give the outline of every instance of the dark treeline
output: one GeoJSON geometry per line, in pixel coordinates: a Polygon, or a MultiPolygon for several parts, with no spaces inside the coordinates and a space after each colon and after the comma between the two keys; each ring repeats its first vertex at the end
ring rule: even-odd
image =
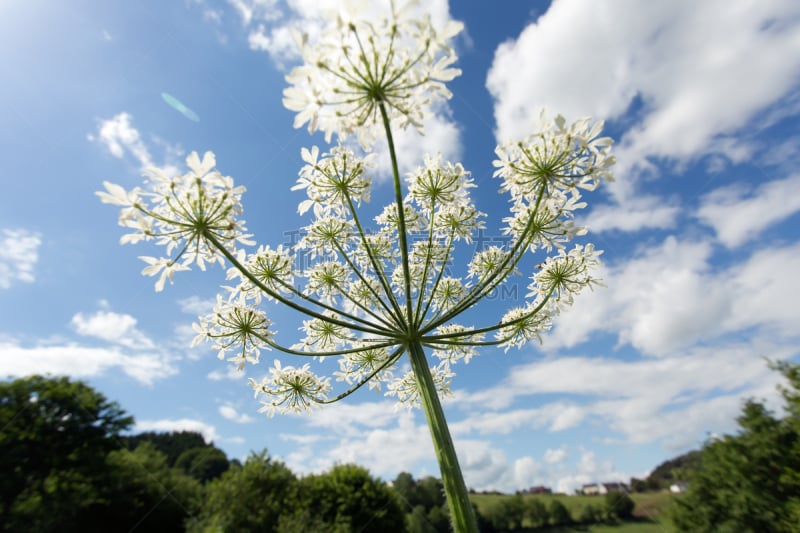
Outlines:
{"type": "MultiPolygon", "coordinates": [[[[371,475],[367,469],[353,464],[337,465],[325,473],[299,476],[264,452],[250,455],[242,464],[228,459],[223,451],[193,432],[127,434],[134,421],[121,407],[79,380],[35,376],[0,383],[0,531],[51,532],[176,532],[321,531],[400,532],[425,533],[450,531],[449,515],[441,481],[431,476],[416,480],[408,473],[400,473],[391,485],[371,475]]],[[[796,532],[800,517],[800,365],[774,364],[789,384],[781,390],[785,403],[783,417],[777,417],[756,400],[748,400],[739,418],[739,434],[710,439],[700,451],[660,464],[642,488],[662,489],[673,481],[688,481],[688,493],[677,497],[670,516],[679,531],[729,531],[796,532]]],[[[499,496],[477,513],[481,532],[508,531],[630,519],[635,503],[626,493],[610,493],[572,515],[560,499],[529,496],[499,496]]]]}

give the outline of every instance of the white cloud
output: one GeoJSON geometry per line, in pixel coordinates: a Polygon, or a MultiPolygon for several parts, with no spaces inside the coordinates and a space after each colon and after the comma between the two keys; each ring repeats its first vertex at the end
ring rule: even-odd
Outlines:
{"type": "Polygon", "coordinates": [[[564,447],[557,449],[547,449],[544,455],[544,461],[550,464],[559,463],[565,460],[567,456],[567,451],[564,447]]]}
{"type": "MultiPolygon", "coordinates": [[[[375,404],[368,404],[364,413],[357,413],[361,405],[335,404],[310,415],[318,420],[320,414],[346,407],[342,413],[326,418],[321,431],[319,422],[304,421],[315,429],[313,435],[325,437],[326,444],[312,449],[308,445],[315,440],[303,442],[293,455],[284,458],[293,471],[305,473],[326,470],[333,464],[353,462],[366,467],[375,475],[392,477],[401,471],[412,471],[421,463],[431,461],[435,459],[429,431],[423,419],[421,425],[416,422],[417,412],[394,412],[392,402],[385,402],[379,410],[375,404]],[[372,420],[372,416],[378,416],[378,421],[372,420]]],[[[302,435],[284,436],[282,438],[302,439],[302,435]]]]}
{"type": "Polygon", "coordinates": [[[140,350],[145,349],[152,349],[155,345],[145,334],[135,328],[137,321],[133,316],[109,311],[99,311],[92,315],[75,314],[71,320],[71,325],[79,335],[94,337],[134,349],[140,350]]]}
{"type": "Polygon", "coordinates": [[[161,432],[177,432],[186,431],[199,433],[203,436],[206,443],[210,443],[219,441],[220,437],[214,426],[198,420],[184,418],[179,419],[142,420],[136,422],[134,428],[135,432],[146,432],[150,431],[161,432]]]}
{"type": "Polygon", "coordinates": [[[192,296],[184,299],[178,300],[178,304],[181,312],[197,316],[210,314],[213,310],[216,304],[216,298],[201,298],[197,296],[192,296]]]}
{"type": "Polygon", "coordinates": [[[282,15],[281,11],[276,7],[278,1],[274,0],[228,0],[228,3],[237,11],[242,21],[243,26],[248,26],[251,22],[261,20],[274,20],[280,18],[282,15]]]}
{"type": "Polygon", "coordinates": [[[260,24],[248,34],[248,43],[251,50],[267,52],[278,68],[284,69],[286,64],[298,61],[301,57],[301,52],[292,34],[297,25],[304,24],[302,30],[308,33],[319,33],[321,27],[317,21],[299,21],[289,24],[267,28],[264,24],[260,24]]]}
{"type": "Polygon", "coordinates": [[[586,341],[593,333],[604,332],[616,335],[620,345],[629,344],[647,355],[665,355],[700,341],[710,341],[723,335],[756,327],[774,327],[783,335],[796,335],[796,324],[800,322],[800,309],[792,303],[792,295],[800,293],[800,281],[795,274],[800,265],[800,245],[760,249],[746,260],[722,270],[712,269],[712,247],[709,242],[680,240],[670,236],[658,245],[640,250],[633,258],[605,268],[599,273],[607,287],[583,294],[558,319],[552,332],[546,336],[544,350],[575,346],[586,341]]]}
{"type": "Polygon", "coordinates": [[[751,3],[732,10],[725,0],[698,2],[678,0],[672,2],[598,1],[587,4],[556,0],[538,20],[526,27],[516,39],[498,46],[486,83],[495,100],[496,135],[500,141],[526,136],[542,105],[572,120],[585,114],[604,119],[623,118],[626,130],[616,149],[618,183],[610,189],[618,205],[617,212],[608,207],[595,213],[594,229],[637,230],[641,228],[667,227],[675,213],[660,208],[653,218],[643,217],[644,209],[630,209],[628,203],[638,197],[635,175],[658,173],[654,158],[674,162],[678,168],[705,155],[714,157],[718,168],[722,159],[739,162],[749,159],[757,148],[746,128],[753,123],[756,130],[798,112],[797,105],[776,105],[794,89],[800,68],[799,3],[789,0],[751,3]]]}
{"type": "MultiPolygon", "coordinates": [[[[449,109],[445,106],[434,110],[434,114],[429,115],[423,122],[424,135],[419,134],[413,127],[393,132],[400,174],[404,176],[424,165],[424,156],[428,154],[432,155],[441,154],[444,161],[457,162],[461,156],[460,132],[457,125],[448,117],[449,109]]],[[[379,178],[386,179],[391,179],[392,171],[388,148],[385,141],[381,137],[376,144],[373,150],[378,166],[376,170],[379,178]]]]}
{"type": "Polygon", "coordinates": [[[254,421],[253,417],[250,416],[245,413],[239,413],[231,404],[226,404],[219,407],[219,412],[222,416],[228,420],[241,424],[250,423],[254,421]]]}
{"type": "MultiPolygon", "coordinates": [[[[615,441],[639,444],[658,442],[670,450],[682,450],[698,444],[707,430],[727,431],[741,406],[741,398],[749,396],[777,398],[773,387],[779,377],[766,366],[763,356],[785,360],[798,352],[792,343],[779,344],[762,338],[754,342],[697,348],[665,358],[633,361],[594,357],[561,357],[510,368],[506,379],[492,387],[460,396],[460,402],[469,416],[451,425],[453,432],[462,435],[473,432],[492,435],[546,427],[552,432],[562,429],[555,424],[560,413],[568,413],[567,418],[596,421],[620,436],[615,441]],[[509,409],[516,401],[535,395],[568,395],[574,399],[553,401],[534,409],[509,409]],[[487,404],[487,398],[493,399],[495,404],[487,404]]],[[[547,450],[544,461],[557,457],[559,450],[547,450]]]]}
{"type": "Polygon", "coordinates": [[[176,374],[177,370],[167,357],[159,353],[144,353],[128,354],[117,348],[97,348],[72,344],[25,347],[15,342],[0,342],[0,375],[18,377],[36,374],[67,375],[80,378],[99,376],[112,369],[118,369],[142,384],[151,385],[156,381],[176,374]]]}
{"type": "Polygon", "coordinates": [[[679,207],[660,197],[639,195],[618,204],[601,204],[593,206],[584,224],[592,234],[614,230],[630,232],[646,229],[673,229],[680,211],[679,207]]]}
{"type": "Polygon", "coordinates": [[[659,3],[597,1],[587,5],[556,0],[544,15],[524,29],[517,39],[498,46],[486,83],[495,98],[499,139],[515,138],[524,135],[543,104],[572,118],[588,114],[600,118],[613,118],[626,112],[635,98],[642,100],[641,120],[625,142],[627,154],[652,155],[681,158],[700,155],[717,135],[726,134],[744,126],[755,114],[771,105],[794,85],[800,65],[800,42],[797,38],[798,4],[790,0],[753,3],[734,10],[723,0],[698,3],[688,0],[659,3]],[[568,38],[579,33],[581,39],[568,38]],[[586,46],[587,42],[603,46],[586,46]]]}
{"type": "Polygon", "coordinates": [[[210,372],[207,376],[208,379],[212,381],[219,381],[227,379],[230,380],[239,380],[245,378],[245,372],[237,371],[235,365],[226,365],[225,370],[214,370],[210,372]]]}
{"type": "Polygon", "coordinates": [[[339,402],[313,412],[303,417],[308,425],[329,430],[335,430],[339,433],[349,434],[361,432],[365,428],[373,428],[386,427],[398,419],[400,415],[395,408],[395,403],[390,401],[379,401],[377,402],[362,402],[357,404],[353,403],[339,402]]]}
{"type": "Polygon", "coordinates": [[[117,158],[123,158],[127,152],[138,161],[142,169],[153,166],[152,158],[148,149],[141,137],[139,131],[131,125],[132,116],[126,112],[122,112],[109,119],[101,121],[98,126],[98,137],[88,136],[90,141],[97,140],[106,146],[110,153],[117,158]]]}
{"type": "Polygon", "coordinates": [[[697,217],[716,231],[719,241],[729,248],[736,248],[757,237],[766,229],[800,211],[800,197],[797,193],[800,189],[800,173],[784,179],[763,183],[755,190],[744,184],[733,185],[717,189],[702,198],[701,205],[697,212],[697,217]]]}
{"type": "Polygon", "coordinates": [[[0,235],[0,289],[10,288],[16,281],[30,283],[35,282],[34,268],[38,260],[38,249],[42,242],[40,234],[23,229],[3,229],[0,235]]]}

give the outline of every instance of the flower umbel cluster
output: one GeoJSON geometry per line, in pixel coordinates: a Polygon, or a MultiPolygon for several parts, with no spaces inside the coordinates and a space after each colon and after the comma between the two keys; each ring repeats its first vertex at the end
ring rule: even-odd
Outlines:
{"type": "Polygon", "coordinates": [[[307,35],[300,35],[300,42],[304,63],[291,71],[287,78],[290,85],[284,92],[284,104],[289,110],[296,111],[295,128],[307,123],[309,132],[323,131],[328,143],[334,133],[342,140],[355,133],[364,149],[371,148],[378,131],[383,129],[383,115],[395,126],[403,128],[411,125],[420,130],[432,101],[450,98],[451,94],[444,83],[460,75],[461,71],[452,67],[457,58],[448,41],[462,30],[463,24],[451,22],[441,29],[434,28],[428,16],[420,19],[409,18],[410,4],[395,10],[393,3],[391,15],[376,22],[356,19],[350,20],[340,17],[313,43],[307,35]]]}
{"type": "Polygon", "coordinates": [[[400,176],[392,130],[412,125],[419,130],[437,102],[451,97],[445,83],[460,74],[450,40],[462,29],[457,22],[437,30],[427,17],[413,19],[408,5],[397,8],[392,1],[390,16],[378,21],[336,19],[315,43],[301,38],[305,63],[288,74],[283,105],[297,113],[294,126],[323,131],[327,142],[336,134],[339,145],[301,150],[303,164],[293,190],[305,192],[297,212],[310,218],[301,239],[292,246],[254,246],[241,218],[243,189],[218,171],[213,153],[188,155],[188,173],[176,176],[150,168],[146,187],[129,191],[107,182],[100,200],[122,207],[118,223],[130,230],[121,243],[151,242],[166,247],[163,257],[145,257],[144,275],[159,276],[155,289],[160,292],[175,272],[212,262],[227,266],[227,282],[213,312],[199,321],[195,343],[210,341],[221,358],[233,362],[238,370],[259,363],[262,350],[275,350],[304,360],[300,366],[283,365],[279,358],[264,379],[249,381],[265,413],[294,413],[339,400],[364,387],[383,391],[405,406],[422,405],[430,426],[456,532],[478,530],[438,396],[449,394],[457,363],[467,363],[484,347],[518,348],[542,337],[559,313],[583,290],[601,283],[595,276],[600,253],[590,244],[571,244],[587,230],[575,224],[575,212],[587,206],[580,194],[612,179],[611,139],[600,136],[603,124],[586,118],[569,124],[561,115],[551,119],[543,112],[529,137],[497,146],[496,174],[511,210],[500,222],[505,244],[468,249],[489,218],[472,202],[473,179],[462,165],[430,154],[404,179],[400,176]],[[364,155],[340,143],[353,134],[367,152],[381,132],[387,141],[395,195],[376,217],[365,217],[364,205],[372,199],[373,154],[364,155]],[[521,276],[528,281],[526,298],[498,317],[480,306],[492,293],[521,276]],[[302,316],[301,338],[295,342],[279,340],[266,313],[270,305],[294,310],[302,316]],[[342,389],[334,395],[330,378],[315,371],[326,367],[342,389]],[[339,362],[331,373],[330,358],[339,362]],[[463,267],[454,263],[468,255],[463,267]]]}
{"type": "Polygon", "coordinates": [[[237,244],[254,244],[245,232],[245,221],[238,218],[242,213],[240,198],[245,189],[241,186],[235,187],[231,178],[222,175],[215,169],[216,161],[213,153],[207,151],[201,160],[195,151],[185,159],[190,172],[179,176],[169,176],[157,167],[148,170],[149,190],[138,188],[126,192],[120,185],[104,182],[106,191],[97,193],[102,202],[122,206],[118,224],[134,231],[120,238],[122,244],[153,240],[158,244],[165,245],[168,258],[140,257],[149,265],[142,272],[147,275],[161,274],[156,284],[156,291],[162,291],[167,278],[172,282],[174,272],[189,269],[190,264],[195,263],[204,271],[206,262],[224,264],[224,259],[217,248],[221,246],[228,250],[235,250],[237,244]]]}

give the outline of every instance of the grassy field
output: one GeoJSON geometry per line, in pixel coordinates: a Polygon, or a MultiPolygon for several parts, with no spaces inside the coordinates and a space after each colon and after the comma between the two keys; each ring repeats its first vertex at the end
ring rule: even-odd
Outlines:
{"type": "MultiPolygon", "coordinates": [[[[673,497],[667,492],[655,493],[631,494],[632,498],[636,504],[634,511],[635,521],[625,522],[618,524],[603,524],[599,525],[556,528],[535,531],[546,531],[550,533],[571,533],[575,532],[594,533],[662,533],[672,531],[667,519],[662,518],[673,497]]],[[[537,499],[547,506],[554,499],[560,500],[570,512],[574,520],[579,517],[584,507],[591,505],[597,508],[602,508],[604,504],[603,496],[561,495],[525,495],[523,500],[537,499]]],[[[503,499],[511,497],[507,495],[479,494],[472,494],[471,498],[481,513],[503,499]]]]}

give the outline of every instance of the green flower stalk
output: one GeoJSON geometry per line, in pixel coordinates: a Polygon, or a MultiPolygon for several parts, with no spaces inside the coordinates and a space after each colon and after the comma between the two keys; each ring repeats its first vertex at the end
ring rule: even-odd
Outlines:
{"type": "Polygon", "coordinates": [[[437,155],[428,155],[416,170],[404,178],[399,174],[393,132],[410,125],[420,130],[432,104],[451,95],[444,84],[459,74],[449,42],[462,28],[455,22],[438,32],[427,18],[408,18],[409,7],[393,8],[389,16],[378,23],[338,18],[314,44],[302,37],[304,63],[289,73],[283,103],[298,114],[295,123],[340,142],[324,151],[317,147],[302,150],[303,166],[293,189],[306,193],[297,211],[312,218],[295,247],[254,246],[242,219],[241,195],[245,190],[217,170],[213,153],[187,157],[188,173],[171,177],[160,169],[150,169],[147,188],[130,190],[105,182],[106,191],[97,193],[103,202],[122,206],[118,224],[131,230],[121,242],[153,241],[166,247],[165,257],[145,257],[144,275],[157,276],[156,291],[161,291],[177,272],[208,263],[226,265],[228,282],[210,315],[200,318],[194,343],[211,342],[220,356],[241,368],[259,363],[262,350],[275,350],[302,360],[296,367],[276,359],[266,378],[248,381],[266,414],[306,411],[344,398],[365,386],[383,391],[403,405],[424,408],[456,532],[478,530],[439,397],[449,394],[456,364],[469,362],[482,346],[521,347],[550,328],[552,320],[584,289],[600,283],[593,274],[600,254],[591,244],[566,247],[586,229],[574,224],[574,211],[585,207],[579,190],[593,190],[602,181],[612,179],[611,139],[599,137],[603,123],[582,119],[568,125],[561,116],[550,119],[543,113],[531,136],[497,147],[496,173],[502,193],[510,197],[510,215],[501,221],[507,244],[474,251],[460,278],[452,275],[457,248],[469,245],[487,217],[470,200],[474,182],[461,164],[444,161],[437,155]],[[523,303],[482,324],[464,325],[456,321],[494,291],[527,272],[529,290],[523,303]],[[364,219],[362,205],[371,200],[372,146],[379,134],[386,138],[391,162],[394,197],[374,220],[364,219]],[[302,338],[292,346],[278,342],[265,310],[270,305],[284,305],[303,315],[302,338]],[[315,359],[337,357],[339,370],[327,377],[314,372],[315,359]],[[406,359],[411,371],[398,374],[398,364],[406,359]],[[298,269],[297,253],[313,261],[298,269]],[[342,144],[353,134],[361,147],[342,144]]]}

